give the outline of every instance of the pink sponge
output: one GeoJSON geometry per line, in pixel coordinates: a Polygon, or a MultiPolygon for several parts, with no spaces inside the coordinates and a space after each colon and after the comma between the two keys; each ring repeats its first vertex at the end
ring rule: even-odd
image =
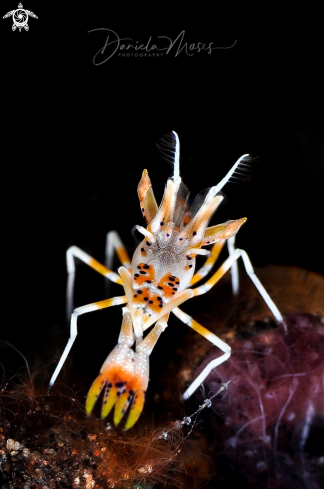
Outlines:
{"type": "MultiPolygon", "coordinates": [[[[231,342],[232,357],[209,376],[204,383],[206,392],[217,391],[221,383],[231,380],[228,391],[217,401],[217,409],[223,411],[224,419],[214,415],[209,418],[212,427],[210,440],[214,451],[217,470],[218,487],[222,487],[221,481],[224,481],[224,487],[244,487],[248,484],[252,484],[254,488],[306,488],[319,489],[324,487],[324,324],[318,316],[307,314],[291,314],[286,319],[288,327],[288,335],[284,335],[284,330],[273,323],[257,321],[253,332],[231,342]]],[[[196,371],[195,376],[212,360],[210,354],[196,371]]]]}

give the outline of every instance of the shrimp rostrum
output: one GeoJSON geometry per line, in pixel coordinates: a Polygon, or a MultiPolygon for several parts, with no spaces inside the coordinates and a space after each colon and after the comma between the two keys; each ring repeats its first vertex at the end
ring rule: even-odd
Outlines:
{"type": "Polygon", "coordinates": [[[173,175],[168,179],[160,207],[156,202],[148,172],[144,170],[137,189],[142,214],[148,227],[135,226],[144,238],[135,251],[131,263],[117,232],[111,231],[107,236],[107,265],[115,250],[123,265],[116,273],[100,263],[75,246],[71,247],[67,253],[68,273],[73,276],[75,257],[80,259],[109,279],[123,286],[125,295],[79,307],[72,312],[70,338],[50,381],[51,388],[62,367],[77,334],[77,317],[81,314],[124,303],[122,324],[117,346],[111,352],[103,364],[100,373],[91,386],[86,399],[86,412],[90,414],[103,389],[101,417],[105,418],[114,407],[114,424],[118,425],[125,416],[124,430],[129,429],[136,423],[143,409],[149,377],[149,357],[160,335],[167,328],[170,312],[176,315],[179,319],[222,350],[222,354],[211,362],[192,383],[183,395],[183,399],[189,398],[212,370],[230,357],[231,347],[198,323],[178,307],[185,301],[208,292],[231,267],[233,291],[238,291],[237,259],[241,257],[248,273],[277,320],[284,325],[282,316],[256,276],[246,252],[234,246],[234,236],[247,219],[243,218],[208,227],[209,221],[223,198],[220,191],[228,181],[248,175],[250,155],[242,155],[219,184],[203,191],[189,204],[189,191],[181,179],[179,171],[179,141],[176,132],[171,132],[161,139],[159,146],[165,158],[173,163],[173,175]],[[216,272],[201,285],[191,288],[210,272],[226,240],[228,240],[229,256],[216,272]],[[195,260],[197,255],[207,256],[204,264],[195,274],[195,260]]]}

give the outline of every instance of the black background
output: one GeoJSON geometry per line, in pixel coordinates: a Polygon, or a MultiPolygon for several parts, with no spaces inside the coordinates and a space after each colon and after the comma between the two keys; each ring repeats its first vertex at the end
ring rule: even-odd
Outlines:
{"type": "MultiPolygon", "coordinates": [[[[136,190],[143,169],[148,168],[157,198],[161,198],[170,169],[159,157],[154,143],[170,129],[178,132],[181,144],[181,172],[184,181],[193,193],[216,184],[241,154],[248,153],[259,157],[251,183],[227,185],[224,191],[226,198],[211,223],[247,216],[248,222],[236,237],[238,246],[245,249],[256,267],[272,264],[294,265],[324,274],[322,238],[324,168],[322,75],[320,68],[322,58],[321,47],[292,39],[242,39],[237,34],[221,36],[222,15],[211,25],[207,11],[190,20],[173,18],[171,12],[157,13],[149,12],[150,22],[137,23],[142,16],[140,11],[131,12],[127,7],[117,14],[93,3],[86,9],[78,5],[65,9],[30,1],[23,6],[33,11],[39,18],[29,20],[30,32],[11,32],[12,19],[1,19],[2,141],[1,201],[2,219],[2,307],[1,338],[9,341],[29,358],[44,361],[60,351],[67,337],[65,318],[66,249],[74,243],[102,262],[107,230],[116,229],[130,252],[134,245],[131,230],[135,224],[143,225],[136,190]],[[151,45],[160,42],[157,36],[167,36],[173,40],[184,30],[182,45],[200,42],[218,47],[235,45],[229,49],[220,49],[188,55],[184,49],[176,56],[176,47],[161,57],[113,57],[98,67],[93,64],[93,56],[104,44],[106,37],[102,32],[87,32],[100,27],[112,29],[122,38],[127,37],[145,45],[152,35],[151,45]]],[[[121,312],[105,311],[97,327],[92,323],[98,319],[80,320],[80,334],[73,351],[80,345],[79,363],[86,364],[94,352],[93,370],[97,370],[117,339],[121,312]],[[106,331],[101,330],[104,316],[106,331]]],[[[105,298],[104,284],[94,273],[82,272],[76,289],[81,294],[76,306],[105,298]]],[[[1,3],[2,15],[16,7],[14,1],[1,3]]]]}

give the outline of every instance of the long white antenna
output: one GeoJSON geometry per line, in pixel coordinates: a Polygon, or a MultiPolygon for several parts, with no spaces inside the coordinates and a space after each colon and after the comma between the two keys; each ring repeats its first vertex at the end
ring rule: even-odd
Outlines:
{"type": "Polygon", "coordinates": [[[178,136],[176,132],[174,131],[172,131],[176,141],[175,149],[174,162],[174,176],[173,174],[174,180],[175,182],[179,180],[180,180],[180,166],[179,162],[180,156],[180,144],[178,136]]]}
{"type": "Polygon", "coordinates": [[[212,187],[215,196],[222,189],[229,180],[237,168],[244,158],[248,157],[250,155],[248,154],[244,154],[244,155],[240,157],[230,170],[222,180],[216,186],[212,187]]]}

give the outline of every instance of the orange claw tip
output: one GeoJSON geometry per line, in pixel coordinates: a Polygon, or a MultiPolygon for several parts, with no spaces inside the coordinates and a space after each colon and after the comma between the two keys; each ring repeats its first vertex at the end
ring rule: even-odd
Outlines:
{"type": "Polygon", "coordinates": [[[114,423],[116,427],[120,422],[128,407],[132,399],[133,395],[133,391],[128,391],[122,394],[121,394],[116,403],[115,407],[114,418],[114,423]]]}
{"type": "Polygon", "coordinates": [[[86,401],[85,409],[87,414],[91,413],[96,402],[101,392],[107,381],[107,378],[102,374],[100,374],[95,380],[92,384],[89,390],[86,401]]]}
{"type": "Polygon", "coordinates": [[[143,409],[145,398],[145,396],[144,391],[140,390],[142,391],[136,391],[134,397],[130,410],[127,420],[124,427],[124,430],[127,430],[134,426],[134,425],[137,421],[143,409]]]}

